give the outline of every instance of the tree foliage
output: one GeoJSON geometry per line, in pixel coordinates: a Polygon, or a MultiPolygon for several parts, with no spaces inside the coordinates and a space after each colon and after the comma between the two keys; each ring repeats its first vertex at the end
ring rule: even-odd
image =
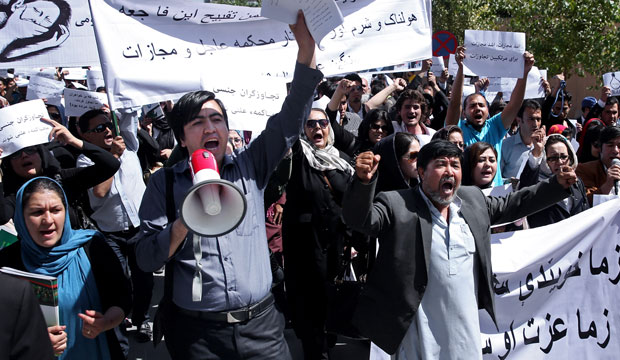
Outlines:
{"type": "Polygon", "coordinates": [[[548,68],[551,73],[563,72],[568,76],[575,74],[582,76],[585,72],[593,74],[601,74],[607,72],[620,70],[620,0],[560,0],[556,1],[538,0],[516,0],[504,1],[482,0],[434,0],[433,5],[433,23],[434,31],[447,30],[455,34],[461,44],[465,29],[509,31],[522,32],[526,33],[527,49],[534,54],[539,67],[548,68]]]}

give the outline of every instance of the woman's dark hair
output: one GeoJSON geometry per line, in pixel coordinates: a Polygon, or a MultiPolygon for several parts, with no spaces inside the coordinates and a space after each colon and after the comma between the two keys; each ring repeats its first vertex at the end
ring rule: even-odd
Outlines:
{"type": "Polygon", "coordinates": [[[579,148],[577,152],[578,160],[581,163],[597,160],[598,158],[594,156],[591,151],[593,146],[600,148],[599,138],[605,126],[601,121],[596,120],[592,120],[587,123],[582,132],[583,133],[581,141],[579,148]]]}
{"type": "Polygon", "coordinates": [[[388,112],[382,108],[376,108],[369,111],[364,118],[360,124],[358,128],[358,137],[361,142],[368,142],[369,140],[368,134],[371,126],[378,121],[383,120],[388,128],[387,134],[385,136],[391,135],[394,131],[393,125],[389,118],[388,112]]]}
{"type": "Polygon", "coordinates": [[[498,156],[496,149],[492,145],[488,143],[483,141],[479,141],[467,147],[465,151],[465,161],[462,167],[462,171],[463,179],[462,183],[465,185],[475,185],[473,179],[472,172],[476,165],[482,153],[491,148],[497,160],[498,156]]]}
{"type": "Polygon", "coordinates": [[[445,140],[449,141],[449,138],[452,133],[457,132],[461,134],[462,137],[463,133],[461,129],[456,125],[448,125],[438,130],[433,136],[431,140],[431,141],[436,140],[445,140]]]}
{"type": "Polygon", "coordinates": [[[458,157],[461,163],[463,162],[463,152],[454,144],[448,141],[444,140],[436,140],[430,142],[422,147],[418,155],[417,168],[425,170],[428,164],[434,159],[441,157],[458,157]]]}
{"type": "Polygon", "coordinates": [[[201,110],[204,103],[213,99],[219,105],[222,110],[227,129],[228,127],[228,119],[226,110],[222,102],[216,98],[214,93],[202,90],[188,93],[182,96],[174,106],[168,117],[168,122],[171,129],[173,130],[177,143],[181,144],[181,140],[184,140],[184,126],[195,118],[201,110]]]}
{"type": "Polygon", "coordinates": [[[50,191],[55,193],[60,198],[65,209],[66,212],[67,206],[64,193],[62,189],[59,184],[52,180],[44,177],[41,177],[34,180],[27,185],[23,192],[22,201],[22,206],[24,210],[29,200],[34,193],[44,191],[50,191]]]}
{"type": "Polygon", "coordinates": [[[406,154],[409,153],[410,144],[414,141],[419,142],[418,138],[413,134],[402,132],[396,132],[394,140],[394,148],[397,159],[399,159],[406,154]]]}
{"type": "Polygon", "coordinates": [[[100,109],[94,109],[86,112],[80,116],[77,123],[77,127],[79,127],[79,130],[83,133],[87,132],[89,129],[89,124],[90,120],[100,115],[105,115],[103,116],[109,117],[108,113],[100,109]]]}

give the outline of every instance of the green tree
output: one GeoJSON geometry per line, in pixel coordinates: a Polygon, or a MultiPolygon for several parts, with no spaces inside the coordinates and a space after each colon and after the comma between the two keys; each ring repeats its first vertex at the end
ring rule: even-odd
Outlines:
{"type": "Polygon", "coordinates": [[[447,30],[455,34],[461,44],[465,29],[509,31],[526,33],[527,48],[535,55],[539,68],[548,68],[551,73],[563,72],[568,76],[575,74],[581,76],[585,73],[598,74],[620,70],[620,0],[566,0],[562,1],[528,0],[495,1],[487,0],[435,0],[433,4],[433,23],[434,31],[447,30]]]}

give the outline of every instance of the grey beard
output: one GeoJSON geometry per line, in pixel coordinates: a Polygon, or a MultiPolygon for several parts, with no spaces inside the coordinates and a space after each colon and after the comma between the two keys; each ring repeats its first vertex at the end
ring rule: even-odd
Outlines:
{"type": "MultiPolygon", "coordinates": [[[[439,193],[440,192],[430,192],[430,197],[432,201],[440,205],[441,206],[448,206],[452,203],[454,196],[455,195],[453,195],[448,198],[442,198],[439,193]]],[[[456,191],[453,193],[456,194],[456,191]]]]}

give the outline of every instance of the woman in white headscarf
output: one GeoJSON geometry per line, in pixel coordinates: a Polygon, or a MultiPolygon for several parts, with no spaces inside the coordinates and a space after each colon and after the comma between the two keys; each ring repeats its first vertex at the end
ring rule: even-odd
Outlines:
{"type": "MultiPolygon", "coordinates": [[[[531,150],[523,171],[520,177],[520,188],[536,184],[540,181],[550,178],[551,176],[560,172],[567,166],[576,169],[578,162],[576,154],[571,144],[563,135],[557,134],[551,134],[545,140],[544,135],[544,130],[533,133],[533,149],[531,150]]],[[[577,182],[570,187],[571,196],[547,208],[527,217],[528,223],[531,228],[543,226],[557,222],[588,209],[590,207],[587,199],[584,185],[580,178],[577,182]]]]}
{"type": "Polygon", "coordinates": [[[349,158],[333,146],[334,138],[328,117],[322,109],[312,109],[299,140],[293,147],[293,161],[291,177],[286,188],[287,199],[283,214],[283,243],[286,290],[291,318],[296,334],[301,340],[306,359],[327,358],[328,342],[335,342],[335,337],[329,341],[325,329],[327,303],[326,286],[340,271],[348,230],[341,219],[341,200],[348,181],[354,170],[349,164],[349,158]]]}

